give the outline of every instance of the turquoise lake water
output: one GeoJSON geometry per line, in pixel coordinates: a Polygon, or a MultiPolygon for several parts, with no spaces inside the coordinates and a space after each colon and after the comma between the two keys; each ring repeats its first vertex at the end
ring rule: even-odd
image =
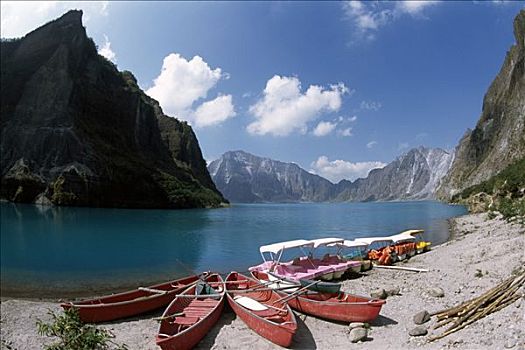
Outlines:
{"type": "Polygon", "coordinates": [[[233,270],[243,271],[261,261],[258,246],[280,241],[303,238],[338,237],[349,239],[366,236],[387,236],[412,227],[426,229],[425,238],[439,244],[448,239],[448,224],[446,219],[467,213],[465,208],[429,201],[417,202],[296,204],[236,204],[229,208],[205,210],[147,210],[47,207],[6,203],[0,203],[1,215],[1,282],[3,295],[44,295],[89,294],[187,275],[190,270],[198,271],[211,270],[222,272],[233,270]]]}

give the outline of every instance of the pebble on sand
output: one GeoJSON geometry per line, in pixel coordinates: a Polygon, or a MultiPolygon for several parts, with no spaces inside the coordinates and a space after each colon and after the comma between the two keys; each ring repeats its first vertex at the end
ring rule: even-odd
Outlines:
{"type": "Polygon", "coordinates": [[[386,290],[387,297],[388,296],[395,296],[400,295],[400,287],[393,287],[386,290]]]}
{"type": "Polygon", "coordinates": [[[425,310],[414,315],[413,320],[415,324],[420,325],[425,323],[429,321],[430,319],[430,314],[425,310]]]}
{"type": "Polygon", "coordinates": [[[386,299],[388,295],[387,294],[385,290],[386,289],[378,289],[374,290],[370,293],[371,297],[379,299],[386,299]]]}
{"type": "Polygon", "coordinates": [[[362,341],[366,339],[368,334],[367,329],[363,328],[359,327],[361,328],[355,328],[350,331],[350,339],[352,343],[356,343],[360,341],[362,341]]]}
{"type": "Polygon", "coordinates": [[[434,297],[444,297],[445,294],[443,289],[439,287],[435,287],[428,290],[428,294],[434,297]]]}
{"type": "Polygon", "coordinates": [[[349,330],[351,330],[357,328],[369,328],[369,325],[367,323],[359,322],[353,322],[349,324],[349,330]]]}
{"type": "Polygon", "coordinates": [[[427,334],[428,332],[426,328],[422,326],[417,326],[409,331],[409,335],[412,336],[423,336],[427,334]]]}

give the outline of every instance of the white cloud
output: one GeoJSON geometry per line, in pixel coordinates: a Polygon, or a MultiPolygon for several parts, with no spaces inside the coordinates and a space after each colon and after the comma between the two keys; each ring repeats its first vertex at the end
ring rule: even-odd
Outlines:
{"type": "Polygon", "coordinates": [[[376,141],[371,141],[367,143],[366,146],[366,147],[370,149],[374,147],[374,146],[378,144],[378,142],[376,141]]]}
{"type": "Polygon", "coordinates": [[[105,40],[104,44],[101,49],[99,49],[98,53],[114,63],[118,62],[117,61],[115,52],[111,49],[111,43],[108,38],[104,33],[104,40],[105,40]]]}
{"type": "Polygon", "coordinates": [[[195,125],[198,127],[202,127],[220,124],[226,120],[236,115],[232,101],[232,95],[220,95],[213,100],[202,103],[195,111],[194,115],[195,125]]]}
{"type": "Polygon", "coordinates": [[[0,18],[1,22],[0,31],[1,38],[10,38],[21,37],[40,26],[59,17],[69,10],[74,9],[82,9],[84,12],[84,22],[87,22],[89,18],[93,18],[99,16],[107,16],[109,5],[107,1],[98,2],[94,1],[89,2],[75,1],[71,2],[61,1],[0,1],[0,18]]]}
{"type": "Polygon", "coordinates": [[[387,164],[377,161],[359,162],[354,163],[342,160],[337,160],[331,161],[325,156],[320,156],[317,160],[311,163],[311,168],[310,172],[314,173],[326,178],[334,183],[336,183],[344,179],[350,180],[352,181],[358,178],[363,178],[367,176],[370,170],[383,167],[387,164]]]}
{"type": "Polygon", "coordinates": [[[355,122],[357,120],[357,116],[353,115],[355,116],[353,116],[347,120],[350,122],[355,122]]]}
{"type": "Polygon", "coordinates": [[[194,123],[198,127],[204,127],[219,124],[236,115],[231,95],[224,95],[220,94],[215,99],[206,101],[195,107],[197,102],[206,98],[209,91],[215,87],[221,79],[229,79],[229,74],[222,72],[221,68],[212,69],[200,56],[194,56],[191,60],[187,60],[179,54],[173,52],[164,58],[162,68],[152,87],[145,92],[158,101],[166,114],[194,123]]]}
{"type": "Polygon", "coordinates": [[[409,147],[409,143],[405,142],[402,142],[398,144],[398,151],[400,151],[408,148],[409,147]]]}
{"type": "Polygon", "coordinates": [[[388,24],[397,20],[406,14],[413,17],[425,18],[423,14],[424,9],[437,4],[440,1],[425,1],[408,0],[404,1],[397,1],[393,2],[385,1],[381,2],[373,1],[349,1],[343,3],[344,18],[350,21],[355,30],[355,39],[362,40],[373,40],[375,37],[375,32],[388,24]]]}
{"type": "Polygon", "coordinates": [[[160,75],[154,81],[154,85],[146,91],[147,94],[159,101],[164,111],[168,114],[184,118],[184,115],[188,113],[195,101],[206,97],[209,90],[214,87],[221,78],[222,72],[220,68],[212,69],[209,66],[200,56],[195,56],[189,61],[177,53],[172,53],[164,58],[160,75]]]}
{"type": "Polygon", "coordinates": [[[364,110],[368,110],[377,111],[382,107],[382,104],[380,102],[372,101],[366,101],[362,100],[360,105],[360,109],[364,110]]]}
{"type": "Polygon", "coordinates": [[[275,136],[285,136],[297,131],[304,134],[308,129],[308,123],[317,119],[322,112],[333,112],[340,109],[342,102],[342,96],[349,90],[341,83],[325,88],[315,85],[310,85],[304,94],[301,91],[301,83],[297,77],[289,77],[276,75],[269,79],[263,92],[263,96],[260,100],[250,107],[249,111],[257,119],[248,125],[247,129],[249,133],[260,135],[271,134],[275,136]]]}
{"type": "Polygon", "coordinates": [[[334,123],[322,121],[321,122],[320,121],[314,130],[313,129],[313,134],[318,137],[325,136],[329,134],[334,130],[338,123],[334,123]]]}
{"type": "Polygon", "coordinates": [[[350,127],[340,130],[337,131],[338,135],[345,137],[349,137],[353,135],[352,133],[352,129],[353,128],[350,127]]]}

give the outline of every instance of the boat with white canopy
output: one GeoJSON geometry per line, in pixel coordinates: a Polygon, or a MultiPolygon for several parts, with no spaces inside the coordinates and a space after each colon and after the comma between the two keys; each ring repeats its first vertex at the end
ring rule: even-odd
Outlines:
{"type": "Polygon", "coordinates": [[[416,240],[413,236],[401,233],[402,234],[398,234],[387,237],[392,240],[394,244],[394,248],[396,252],[398,261],[401,261],[413,256],[416,254],[416,243],[415,245],[416,240]]]}
{"type": "MultiPolygon", "coordinates": [[[[323,279],[328,280],[333,278],[337,279],[341,278],[344,273],[349,270],[359,272],[361,268],[361,263],[357,261],[347,260],[342,259],[338,254],[339,249],[337,249],[336,254],[330,254],[330,252],[326,252],[321,259],[312,258],[311,261],[315,266],[321,266],[325,265],[334,268],[333,276],[327,275],[322,276],[323,279]]],[[[316,252],[321,251],[322,255],[323,250],[332,249],[344,243],[344,239],[340,238],[321,238],[309,241],[314,243],[311,255],[315,256],[316,252]]]]}
{"type": "Polygon", "coordinates": [[[396,260],[396,254],[393,248],[394,244],[393,240],[388,237],[364,237],[360,238],[356,238],[354,241],[368,244],[368,258],[376,262],[381,265],[389,265],[396,260]]]}
{"type": "Polygon", "coordinates": [[[345,261],[356,261],[360,262],[359,271],[353,269],[354,272],[366,271],[372,268],[371,262],[368,258],[368,244],[363,242],[358,242],[354,240],[345,240],[341,243],[335,243],[334,245],[338,247],[338,256],[342,257],[345,261]]]}

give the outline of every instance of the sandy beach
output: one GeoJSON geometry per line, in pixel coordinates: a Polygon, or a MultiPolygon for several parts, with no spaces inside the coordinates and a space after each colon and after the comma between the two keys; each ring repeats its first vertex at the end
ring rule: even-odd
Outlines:
{"type": "MultiPolygon", "coordinates": [[[[451,220],[451,240],[425,254],[417,255],[399,266],[426,268],[430,272],[422,273],[376,269],[357,278],[344,281],[343,289],[352,293],[366,295],[378,288],[390,289],[398,286],[401,295],[389,296],[379,318],[372,322],[367,341],[356,343],[350,343],[348,325],[330,322],[297,313],[299,326],[291,348],[300,349],[410,349],[414,348],[433,349],[457,348],[462,349],[525,349],[525,291],[521,288],[522,298],[511,305],[478,321],[466,328],[435,342],[428,342],[428,336],[413,337],[407,333],[416,326],[413,321],[414,314],[426,310],[430,312],[449,307],[475,297],[494,286],[525,265],[525,227],[510,223],[498,217],[490,219],[487,214],[476,214],[461,217],[451,220]],[[433,297],[428,290],[440,287],[444,293],[444,297],[433,297]]],[[[48,310],[59,311],[58,302],[26,300],[3,298],[1,304],[1,349],[39,349],[53,340],[38,336],[35,323],[37,319],[49,320],[48,310]]],[[[219,322],[197,347],[203,349],[273,349],[278,347],[254,333],[227,308],[219,322]]],[[[152,318],[161,314],[161,310],[155,313],[127,320],[100,325],[112,332],[116,343],[124,343],[131,349],[156,349],[154,338],[159,324],[152,318]]],[[[422,325],[429,329],[429,335],[438,334],[443,329],[431,330],[436,318],[422,325]]]]}

